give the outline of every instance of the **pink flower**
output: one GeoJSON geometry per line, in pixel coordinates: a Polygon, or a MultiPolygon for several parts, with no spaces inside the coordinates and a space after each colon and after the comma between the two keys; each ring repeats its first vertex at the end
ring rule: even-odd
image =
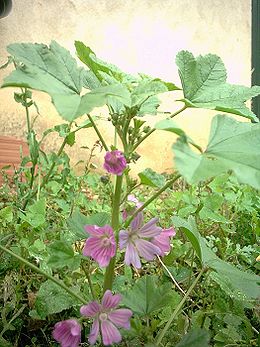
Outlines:
{"type": "Polygon", "coordinates": [[[157,236],[151,239],[151,241],[155,246],[159,247],[161,251],[160,256],[164,256],[165,254],[165,253],[169,252],[171,248],[170,245],[170,237],[176,235],[176,232],[174,228],[172,226],[171,228],[165,229],[163,229],[161,233],[157,236]]]}
{"type": "Polygon", "coordinates": [[[116,250],[116,243],[114,235],[113,230],[108,224],[102,227],[95,225],[86,225],[85,228],[86,232],[91,235],[86,241],[85,245],[83,249],[83,255],[92,257],[93,259],[97,261],[100,267],[106,267],[109,263],[110,259],[115,256],[116,250]]]}
{"type": "Polygon", "coordinates": [[[128,205],[122,212],[122,217],[124,221],[135,212],[136,209],[140,208],[143,204],[142,202],[138,202],[140,201],[133,195],[128,195],[127,200],[128,201],[133,204],[132,205],[131,207],[129,203],[128,205]]]}
{"type": "Polygon", "coordinates": [[[53,335],[54,339],[60,343],[62,347],[78,347],[80,343],[81,337],[81,327],[79,323],[74,319],[70,319],[68,320],[62,321],[55,324],[53,332],[53,335]]]}
{"type": "Polygon", "coordinates": [[[113,150],[115,151],[108,152],[106,153],[105,158],[104,167],[107,172],[120,176],[121,176],[123,172],[127,165],[127,163],[123,153],[122,152],[118,150],[113,150]]]}
{"type": "Polygon", "coordinates": [[[120,333],[117,327],[122,327],[126,329],[130,329],[130,318],[132,315],[132,311],[128,309],[116,309],[116,308],[121,300],[122,299],[120,294],[113,295],[110,290],[107,290],[104,295],[100,305],[97,301],[90,302],[88,305],[81,306],[80,313],[84,316],[94,318],[94,321],[90,333],[88,340],[91,345],[95,344],[100,332],[101,332],[103,344],[106,346],[115,343],[119,343],[122,338],[120,333]]]}
{"type": "Polygon", "coordinates": [[[162,229],[156,225],[158,218],[154,218],[150,220],[150,221],[143,225],[143,215],[140,211],[130,224],[130,230],[121,230],[119,233],[119,243],[120,249],[126,248],[125,257],[125,264],[128,265],[132,264],[137,268],[141,268],[140,256],[149,261],[154,260],[155,256],[161,254],[161,249],[156,245],[149,241],[154,238],[162,233],[162,229]]]}

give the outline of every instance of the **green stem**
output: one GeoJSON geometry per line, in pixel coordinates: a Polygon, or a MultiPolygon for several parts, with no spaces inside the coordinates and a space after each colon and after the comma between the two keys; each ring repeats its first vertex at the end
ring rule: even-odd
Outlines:
{"type": "Polygon", "coordinates": [[[168,188],[179,178],[180,178],[180,176],[179,174],[177,175],[166,183],[164,186],[148,199],[141,207],[136,210],[133,214],[125,223],[124,227],[127,228],[136,215],[140,212],[146,207],[154,200],[164,191],[168,188]]]}
{"type": "Polygon", "coordinates": [[[185,295],[176,308],[170,317],[167,323],[163,329],[158,336],[158,337],[156,340],[156,344],[159,346],[166,333],[170,327],[173,321],[179,312],[191,293],[197,284],[202,275],[206,270],[207,269],[203,268],[193,283],[188,290],[185,295]]]}
{"type": "Polygon", "coordinates": [[[73,290],[68,287],[61,281],[50,275],[39,268],[33,264],[29,262],[25,259],[18,255],[13,252],[5,247],[0,245],[0,249],[14,257],[29,267],[34,271],[42,275],[56,284],[62,288],[68,293],[75,298],[80,301],[84,304],[86,304],[86,300],[76,293],[75,290],[73,290]]]}
{"type": "MultiPolygon", "coordinates": [[[[149,136],[157,129],[154,128],[152,129],[147,133],[133,146],[132,151],[135,151],[136,148],[149,136]]],[[[185,110],[187,107],[185,104],[182,108],[172,114],[171,114],[169,118],[173,118],[185,110]]]]}
{"type": "MultiPolygon", "coordinates": [[[[115,233],[116,237],[116,243],[118,243],[118,234],[119,222],[120,202],[121,194],[123,178],[123,175],[116,177],[116,181],[115,190],[113,198],[113,206],[112,213],[111,226],[115,233]]],[[[104,292],[108,289],[112,290],[112,286],[114,277],[114,273],[116,258],[116,254],[110,261],[109,265],[107,266],[105,274],[103,290],[104,292]]]]}
{"type": "Polygon", "coordinates": [[[109,149],[105,142],[105,141],[96,125],[92,117],[88,114],[87,115],[93,127],[96,132],[96,133],[98,136],[104,148],[108,153],[109,149]]]}

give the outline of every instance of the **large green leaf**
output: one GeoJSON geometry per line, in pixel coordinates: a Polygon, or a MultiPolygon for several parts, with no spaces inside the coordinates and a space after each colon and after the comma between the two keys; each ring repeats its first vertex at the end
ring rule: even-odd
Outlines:
{"type": "MultiPolygon", "coordinates": [[[[30,312],[31,316],[36,319],[45,319],[48,315],[60,312],[71,307],[79,305],[81,303],[69,294],[62,288],[56,284],[49,280],[47,280],[41,285],[37,295],[35,303],[34,310],[30,312]]],[[[76,287],[74,287],[75,292],[79,292],[79,289],[76,287]]]]}
{"type": "Polygon", "coordinates": [[[190,183],[195,183],[218,175],[229,170],[232,170],[240,182],[249,184],[255,188],[260,189],[260,124],[256,124],[241,122],[226,116],[218,115],[213,118],[208,145],[204,153],[199,154],[191,150],[187,142],[183,137],[178,139],[173,148],[175,155],[175,161],[177,169],[185,178],[190,183]]]}
{"type": "Polygon", "coordinates": [[[209,334],[205,329],[201,329],[197,328],[198,329],[194,329],[188,332],[176,346],[177,347],[208,347],[210,338],[209,334]]]}
{"type": "Polygon", "coordinates": [[[79,254],[75,254],[73,249],[71,245],[64,241],[60,240],[55,240],[48,248],[48,252],[50,256],[48,261],[48,265],[53,268],[64,268],[62,267],[68,266],[70,270],[74,270],[80,267],[81,256],[79,254]]]}
{"type": "Polygon", "coordinates": [[[184,96],[183,100],[188,107],[194,107],[203,108],[226,112],[236,114],[257,121],[259,119],[244,104],[245,101],[260,94],[260,86],[255,86],[251,88],[238,85],[233,85],[226,83],[226,69],[221,59],[216,55],[210,54],[203,56],[199,55],[196,59],[189,51],[180,51],[176,57],[176,63],[179,69],[179,73],[182,84],[184,96]]]}
{"type": "Polygon", "coordinates": [[[9,45],[7,49],[9,53],[13,55],[20,63],[15,71],[5,78],[2,87],[26,87],[42,91],[47,93],[51,96],[52,101],[60,115],[67,121],[71,121],[82,115],[91,111],[96,107],[102,106],[106,104],[111,96],[120,100],[123,104],[130,105],[131,101],[127,88],[119,84],[97,88],[86,94],[81,97],[82,83],[86,84],[86,79],[89,77],[83,69],[77,67],[75,59],[71,56],[69,52],[54,41],[53,40],[49,47],[43,44],[22,43],[9,45]]]}
{"type": "Polygon", "coordinates": [[[122,294],[124,297],[123,302],[127,307],[131,309],[136,313],[140,315],[148,315],[153,312],[157,310],[162,308],[168,304],[169,300],[171,286],[169,283],[160,286],[160,287],[156,285],[155,280],[153,276],[145,275],[135,283],[132,289],[122,294]]]}
{"type": "MultiPolygon", "coordinates": [[[[171,218],[174,226],[182,228],[183,231],[188,230],[194,235],[199,243],[201,254],[201,258],[203,266],[208,267],[216,272],[211,275],[212,279],[220,285],[228,294],[237,299],[245,300],[246,299],[255,299],[259,298],[260,288],[260,276],[255,275],[255,274],[243,271],[232,265],[220,259],[207,245],[206,241],[200,234],[197,228],[194,218],[190,217],[188,221],[176,216],[171,218]]],[[[196,247],[195,250],[198,254],[196,247]]]]}
{"type": "Polygon", "coordinates": [[[110,223],[110,217],[108,213],[102,212],[97,213],[90,216],[87,216],[83,214],[78,210],[76,210],[72,215],[69,219],[68,217],[67,223],[69,230],[72,235],[72,239],[77,240],[87,239],[87,234],[84,229],[84,226],[88,224],[91,225],[96,225],[100,226],[100,227],[110,223]]]}

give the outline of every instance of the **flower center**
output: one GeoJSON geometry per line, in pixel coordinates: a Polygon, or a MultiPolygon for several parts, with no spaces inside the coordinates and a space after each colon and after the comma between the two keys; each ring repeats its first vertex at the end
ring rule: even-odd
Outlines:
{"type": "Polygon", "coordinates": [[[135,242],[138,238],[139,240],[138,234],[137,236],[134,232],[134,234],[130,235],[130,238],[132,242],[135,242]]]}
{"type": "Polygon", "coordinates": [[[109,238],[106,237],[102,239],[102,245],[103,247],[107,247],[111,245],[111,242],[109,238]]]}
{"type": "Polygon", "coordinates": [[[99,319],[102,321],[108,320],[106,319],[108,318],[106,313],[102,313],[99,315],[99,319]]]}

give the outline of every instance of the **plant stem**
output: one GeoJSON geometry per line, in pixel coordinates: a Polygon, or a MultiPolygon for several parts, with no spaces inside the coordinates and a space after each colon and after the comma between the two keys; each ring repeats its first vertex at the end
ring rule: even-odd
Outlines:
{"type": "MultiPolygon", "coordinates": [[[[133,146],[132,151],[135,151],[136,148],[149,136],[157,129],[154,128],[152,129],[147,133],[133,146]]],[[[185,104],[182,108],[172,114],[171,115],[169,118],[173,118],[185,110],[187,107],[185,104]]]]}
{"type": "Polygon", "coordinates": [[[164,191],[172,185],[181,175],[177,174],[179,175],[177,175],[166,183],[164,186],[148,199],[141,207],[137,209],[129,219],[125,222],[124,227],[127,228],[136,215],[140,212],[146,207],[154,200],[164,191]]]}
{"type": "Polygon", "coordinates": [[[104,140],[104,139],[101,134],[94,121],[92,117],[88,114],[87,115],[93,127],[96,132],[96,133],[98,136],[104,148],[108,153],[109,149],[104,140]]]}
{"type": "MultiPolygon", "coordinates": [[[[113,206],[112,213],[111,226],[115,233],[116,237],[116,243],[118,243],[118,234],[119,222],[120,202],[122,185],[123,179],[123,175],[121,176],[117,176],[116,179],[115,190],[113,198],[113,206]]],[[[110,261],[109,265],[107,266],[105,274],[103,290],[104,292],[108,289],[112,289],[113,280],[114,278],[114,273],[116,258],[116,254],[110,261]]]]}
{"type": "Polygon", "coordinates": [[[159,346],[166,333],[170,327],[173,321],[179,312],[191,293],[197,284],[202,275],[206,270],[207,269],[203,268],[202,269],[197,277],[188,290],[185,295],[176,308],[170,317],[167,323],[163,329],[158,336],[158,337],[156,340],[156,344],[159,346]]]}
{"type": "MultiPolygon", "coordinates": [[[[41,189],[47,184],[51,174],[56,164],[56,160],[54,160],[47,174],[43,178],[41,185],[40,184],[40,189],[41,189]]],[[[34,190],[31,195],[30,193],[28,197],[25,201],[22,207],[22,211],[24,211],[27,205],[30,200],[31,199],[36,195],[38,190],[34,190]]],[[[60,156],[67,142],[67,137],[65,137],[57,154],[57,158],[60,156]]]]}
{"type": "Polygon", "coordinates": [[[83,264],[82,268],[86,276],[88,282],[92,297],[95,301],[96,297],[95,293],[91,279],[91,277],[89,273],[89,267],[87,268],[86,269],[85,264],[83,264]]]}
{"type": "Polygon", "coordinates": [[[5,247],[0,245],[0,249],[14,257],[29,267],[36,272],[39,273],[56,284],[60,287],[62,288],[68,293],[75,298],[80,301],[84,304],[86,304],[86,300],[76,293],[75,290],[73,290],[68,287],[61,281],[50,275],[39,268],[33,264],[29,262],[25,259],[18,255],[13,252],[5,247]]]}

